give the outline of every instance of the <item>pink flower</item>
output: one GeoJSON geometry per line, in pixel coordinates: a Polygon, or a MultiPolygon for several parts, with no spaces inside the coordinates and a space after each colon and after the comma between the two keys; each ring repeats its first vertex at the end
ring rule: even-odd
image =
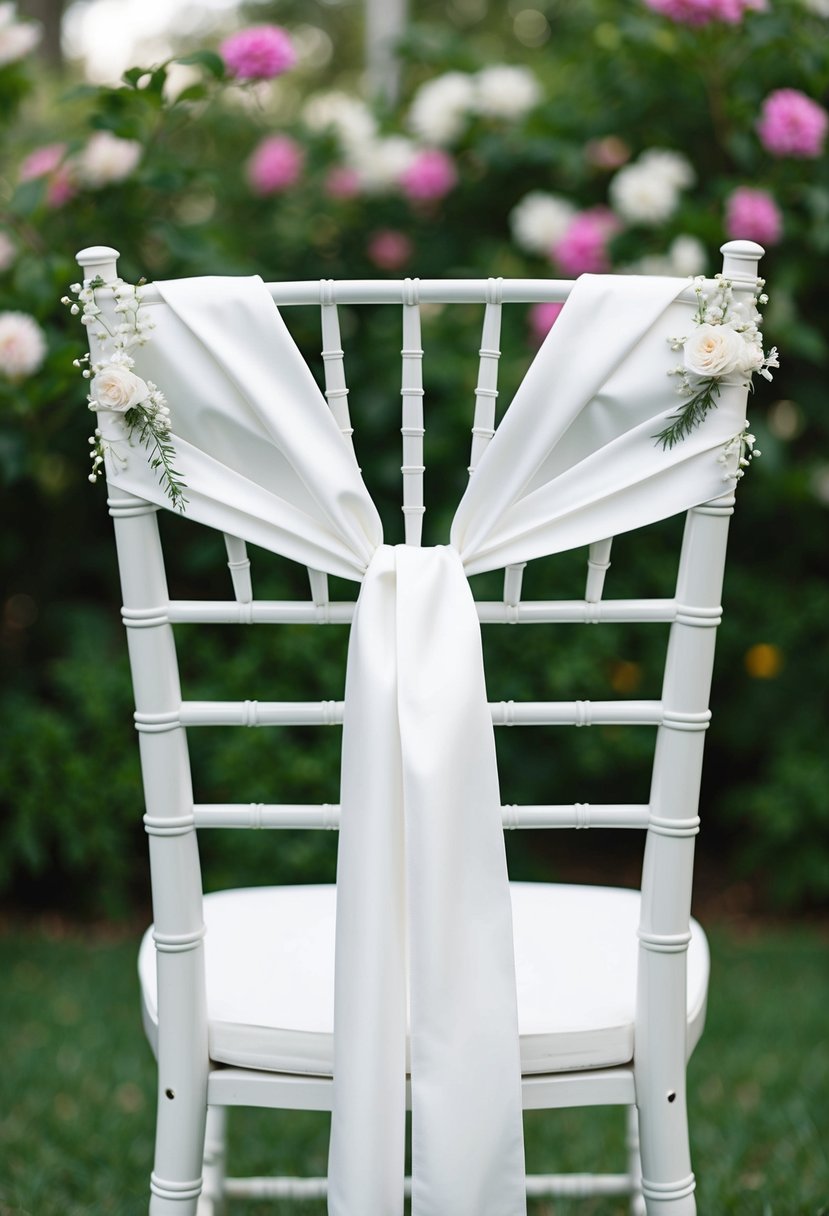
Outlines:
{"type": "Polygon", "coordinates": [[[531,331],[534,339],[541,344],[557,319],[563,307],[563,303],[549,302],[539,302],[531,306],[528,316],[531,331]]]}
{"type": "Polygon", "coordinates": [[[246,164],[246,176],[253,193],[264,196],[281,192],[294,185],[299,178],[304,164],[304,151],[291,137],[280,135],[265,138],[258,145],[246,164]]]}
{"type": "Polygon", "coordinates": [[[610,135],[587,142],[584,151],[585,157],[589,164],[597,168],[610,170],[618,168],[625,164],[630,158],[631,150],[627,143],[617,135],[610,135]]]}
{"type": "Polygon", "coordinates": [[[577,276],[583,273],[604,273],[610,269],[607,247],[608,241],[618,230],[620,225],[616,216],[608,208],[596,207],[576,215],[561,238],[553,247],[552,256],[566,275],[577,276]]]}
{"type": "Polygon", "coordinates": [[[340,200],[350,199],[359,195],[361,186],[359,174],[355,169],[345,166],[336,166],[331,168],[326,177],[324,187],[329,197],[340,200]]]}
{"type": "Polygon", "coordinates": [[[274,78],[294,66],[296,59],[296,53],[289,36],[285,30],[276,25],[259,25],[240,31],[226,39],[220,46],[220,54],[230,74],[239,80],[265,80],[274,78]]]}
{"type": "Polygon", "coordinates": [[[36,179],[54,173],[62,162],[67,149],[66,143],[56,143],[37,148],[26,157],[19,168],[19,181],[26,181],[36,179]]]}
{"type": "Polygon", "coordinates": [[[701,26],[717,21],[733,25],[739,24],[747,10],[765,11],[767,7],[767,0],[643,0],[648,8],[667,17],[674,22],[691,26],[701,26]]]}
{"type": "Polygon", "coordinates": [[[418,153],[401,175],[399,181],[404,192],[411,201],[441,199],[457,184],[458,176],[453,159],[444,151],[437,149],[424,149],[418,153]]]}
{"type": "Polygon", "coordinates": [[[758,126],[758,132],[765,149],[776,156],[788,156],[800,158],[815,158],[821,155],[829,123],[829,116],[824,108],[801,92],[790,87],[773,91],[764,101],[758,126]]]}
{"type": "Polygon", "coordinates": [[[61,207],[76,195],[77,191],[71,165],[63,160],[68,146],[63,143],[57,143],[36,148],[22,163],[19,170],[19,178],[21,182],[44,178],[48,178],[45,199],[47,207],[54,208],[61,207]]]}
{"type": "Polygon", "coordinates": [[[782,234],[783,216],[773,197],[766,191],[745,187],[740,187],[733,191],[726,201],[725,229],[729,238],[753,240],[765,245],[773,245],[779,242],[782,234]]]}
{"type": "Polygon", "coordinates": [[[411,258],[413,251],[412,241],[403,233],[389,228],[372,233],[368,242],[367,251],[368,258],[378,267],[385,270],[396,270],[406,264],[411,258]]]}

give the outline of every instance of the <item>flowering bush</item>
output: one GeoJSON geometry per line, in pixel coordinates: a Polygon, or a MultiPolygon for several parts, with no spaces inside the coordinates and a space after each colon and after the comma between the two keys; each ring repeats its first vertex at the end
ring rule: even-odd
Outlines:
{"type": "MultiPolygon", "coordinates": [[[[0,796],[10,807],[0,827],[0,884],[55,865],[123,891],[126,819],[99,824],[100,771],[85,755],[103,746],[125,816],[141,795],[114,733],[112,705],[127,704],[119,639],[96,604],[115,597],[105,510],[85,482],[88,416],[71,364],[80,352],[76,328],[56,303],[76,276],[71,253],[94,242],[122,248],[121,272],[128,281],[212,272],[290,279],[415,275],[545,276],[609,270],[694,276],[719,270],[718,247],[727,238],[757,239],[770,249],[761,271],[772,287],[765,331],[786,355],[780,372],[752,406],[752,427],[765,454],[735,516],[734,559],[720,646],[728,679],[714,689],[718,728],[707,744],[706,832],[723,853],[737,839],[737,862],[790,902],[829,896],[826,804],[829,761],[814,740],[829,657],[814,641],[829,615],[825,550],[829,421],[825,406],[826,304],[821,266],[829,249],[829,168],[825,156],[829,18],[824,6],[799,0],[585,0],[544,10],[540,42],[520,44],[509,6],[495,6],[462,36],[414,27],[406,41],[401,102],[374,106],[356,92],[345,6],[323,6],[337,53],[326,72],[303,59],[303,31],[266,25],[277,6],[258,5],[263,23],[181,56],[191,75],[183,88],[170,63],[136,66],[118,87],[80,90],[59,107],[18,107],[37,85],[31,55],[39,30],[0,2],[0,137],[5,168],[0,196],[0,473],[8,490],[8,546],[14,564],[2,635],[11,666],[1,727],[31,741],[0,760],[0,796]],[[58,762],[72,772],[71,813],[44,810],[43,777],[58,762]],[[492,62],[491,46],[504,47],[504,62],[492,62]]],[[[445,453],[469,423],[464,396],[480,318],[472,311],[424,316],[430,539],[439,542],[463,481],[445,453]]],[[[356,318],[344,309],[342,320],[360,461],[395,537],[399,462],[376,456],[394,397],[386,351],[399,347],[399,317],[356,318]]],[[[519,696],[647,695],[660,647],[620,633],[622,651],[597,669],[577,635],[552,665],[541,641],[502,661],[503,683],[519,696]]],[[[510,739],[502,745],[512,800],[547,801],[549,761],[574,789],[580,747],[596,800],[612,801],[648,742],[626,733],[609,762],[581,738],[511,763],[510,739]]],[[[229,782],[246,782],[250,800],[273,798],[266,776],[255,777],[249,741],[207,746],[196,733],[194,755],[218,801],[240,795],[229,782]]],[[[501,372],[505,397],[557,315],[556,306],[504,309],[501,372]]],[[[256,642],[288,680],[306,664],[327,690],[340,679],[335,643],[322,631],[300,656],[278,640],[256,642]]],[[[670,593],[671,566],[659,557],[614,563],[612,594],[670,593]]],[[[336,745],[319,743],[312,760],[300,739],[286,750],[284,799],[319,801],[317,756],[336,745]]],[[[90,376],[93,393],[138,409],[125,369],[109,369],[90,376]]],[[[702,322],[682,359],[726,359],[728,336],[708,334],[702,322]]],[[[225,654],[229,696],[249,697],[230,643],[210,640],[199,654],[225,654]]],[[[319,351],[317,319],[299,308],[287,318],[305,350],[319,351]]],[[[180,567],[183,583],[197,586],[216,557],[207,542],[180,567]]],[[[273,594],[308,595],[293,571],[273,594]]],[[[207,867],[226,862],[207,842],[207,867]]]]}

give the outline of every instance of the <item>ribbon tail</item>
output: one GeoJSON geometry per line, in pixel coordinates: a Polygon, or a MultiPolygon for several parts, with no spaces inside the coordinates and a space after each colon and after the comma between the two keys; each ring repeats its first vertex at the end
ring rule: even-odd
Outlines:
{"type": "Polygon", "coordinates": [[[405,1165],[406,1033],[407,1029],[405,887],[400,734],[397,716],[397,687],[394,549],[381,545],[368,568],[358,601],[350,635],[344,721],[336,935],[334,1053],[334,1091],[329,1158],[329,1216],[402,1216],[405,1165]]]}
{"type": "Polygon", "coordinates": [[[448,546],[428,549],[397,547],[397,658],[410,950],[413,1216],[518,1216],[526,1212],[520,1062],[512,919],[501,817],[494,735],[487,701],[479,625],[471,592],[457,552],[448,546]]]}

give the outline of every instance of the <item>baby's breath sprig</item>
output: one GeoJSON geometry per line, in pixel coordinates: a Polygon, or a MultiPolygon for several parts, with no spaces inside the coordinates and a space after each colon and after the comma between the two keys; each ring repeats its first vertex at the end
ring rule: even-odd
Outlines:
{"type": "MultiPolygon", "coordinates": [[[[129,351],[147,342],[153,325],[142,308],[140,289],[118,280],[111,284],[116,322],[112,326],[95,299],[95,290],[105,284],[97,277],[84,285],[74,283],[70,289],[76,299],[66,296],[62,300],[73,315],[81,315],[81,321],[104,348],[104,358],[92,364],[88,354],[74,361],[84,379],[91,381],[88,402],[92,412],[105,411],[122,416],[129,443],[135,439],[147,449],[151,468],[157,472],[159,481],[176,509],[183,511],[187,501],[184,492],[186,486],[175,466],[175,450],[170,438],[171,429],[170,412],[165,398],[158,386],[134,373],[134,361],[129,351]]],[[[126,463],[126,457],[117,450],[116,442],[105,439],[99,427],[89,439],[92,465],[88,480],[95,484],[108,454],[116,463],[126,463]]]]}
{"type": "MultiPolygon", "coordinates": [[[[707,294],[704,275],[692,280],[697,303],[693,317],[694,329],[689,336],[669,339],[672,350],[683,351],[683,362],[668,372],[680,380],[676,392],[686,399],[677,412],[669,416],[668,425],[652,437],[665,450],[669,450],[692,433],[716,405],[721,393],[721,383],[729,376],[742,377],[745,385],[750,387],[754,371],[771,380],[771,369],[779,366],[776,348],[764,355],[759,307],[769,299],[762,291],[764,280],[757,279],[755,293],[749,298],[735,301],[732,282],[723,275],[716,275],[713,294],[707,294]]],[[[728,442],[728,463],[730,468],[734,451],[733,444],[741,445],[738,465],[740,477],[752,458],[753,438],[747,431],[728,442]]]]}

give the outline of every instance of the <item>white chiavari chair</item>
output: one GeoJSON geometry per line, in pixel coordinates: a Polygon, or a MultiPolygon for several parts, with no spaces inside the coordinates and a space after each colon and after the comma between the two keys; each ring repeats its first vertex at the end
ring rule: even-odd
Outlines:
{"type": "MultiPolygon", "coordinates": [[[[157,1142],[150,1201],[151,1216],[212,1216],[231,1197],[324,1197],[325,1178],[238,1179],[225,1174],[224,1123],[227,1107],[242,1106],[329,1111],[332,1107],[335,889],[324,886],[252,888],[203,896],[196,833],[208,829],[338,829],[341,808],[331,805],[205,805],[194,802],[186,730],[207,726],[326,725],[345,718],[341,689],[322,702],[193,701],[182,698],[173,632],[180,623],[350,626],[356,605],[329,600],[328,573],[343,573],[309,564],[310,596],[305,602],[256,600],[245,541],[230,531],[224,533],[234,598],[213,602],[170,599],[156,516],[164,496],[128,489],[115,466],[109,467],[109,507],[116,535],[145,793],[155,919],[139,958],[145,1029],[158,1060],[157,1142]]],[[[502,806],[501,817],[507,828],[615,828],[642,832],[645,846],[641,891],[548,884],[512,884],[520,1046],[520,1101],[524,1110],[601,1105],[624,1107],[629,1129],[627,1168],[614,1174],[527,1176],[527,1196],[626,1196],[632,1212],[685,1216],[695,1212],[686,1110],[686,1062],[704,1028],[709,957],[703,930],[689,917],[701,765],[729,518],[733,509],[733,480],[687,510],[675,595],[665,599],[605,599],[604,585],[611,554],[611,533],[590,537],[583,599],[532,601],[522,599],[523,560],[505,561],[502,599],[474,604],[479,622],[490,624],[642,622],[670,626],[662,694],[658,700],[490,703],[493,725],[647,725],[657,730],[650,798],[646,804],[502,806]]],[[[485,306],[468,470],[474,474],[495,437],[502,307],[514,303],[567,299],[571,283],[548,281],[405,281],[268,284],[277,306],[317,305],[321,312],[324,395],[350,460],[354,451],[338,306],[367,303],[402,308],[402,504],[406,547],[420,547],[424,505],[424,416],[420,308],[425,302],[481,304],[485,306]]],[[[738,292],[753,293],[761,248],[745,241],[724,246],[724,270],[738,292]]],[[[87,281],[99,280],[102,307],[117,276],[116,251],[96,246],[77,255],[87,281]]],[[[150,284],[143,297],[161,333],[174,298],[150,284]]],[[[745,392],[739,388],[733,416],[744,416],[745,392]]],[[[648,509],[654,520],[674,511],[648,509]]],[[[263,543],[251,524],[248,539],[263,543]]],[[[359,434],[359,401],[352,410],[359,434]]]]}

